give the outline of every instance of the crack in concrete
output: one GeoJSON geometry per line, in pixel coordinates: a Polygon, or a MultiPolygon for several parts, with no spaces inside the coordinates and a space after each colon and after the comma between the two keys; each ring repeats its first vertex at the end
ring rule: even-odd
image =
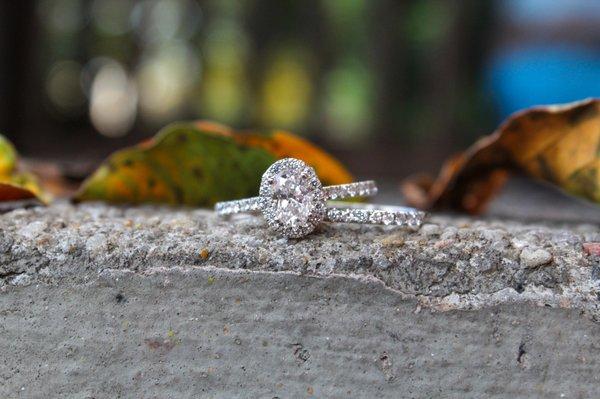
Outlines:
{"type": "Polygon", "coordinates": [[[375,284],[399,296],[404,300],[415,299],[418,304],[415,311],[419,311],[423,308],[441,312],[445,312],[458,310],[469,311],[484,309],[512,303],[516,304],[525,303],[540,307],[550,307],[582,310],[593,322],[600,322],[600,301],[596,301],[596,289],[600,289],[600,287],[591,286],[585,291],[578,290],[574,292],[566,286],[561,294],[544,287],[534,286],[527,286],[521,294],[511,288],[504,288],[493,293],[465,294],[453,293],[443,297],[428,296],[405,292],[387,285],[380,279],[375,276],[358,274],[347,274],[331,273],[326,275],[295,272],[296,271],[278,271],[235,269],[213,266],[178,266],[176,267],[155,267],[139,271],[124,269],[103,269],[98,276],[109,280],[124,275],[132,274],[142,277],[160,274],[205,272],[216,275],[221,273],[241,275],[245,274],[262,275],[289,275],[320,279],[347,279],[357,281],[364,284],[375,284]]]}

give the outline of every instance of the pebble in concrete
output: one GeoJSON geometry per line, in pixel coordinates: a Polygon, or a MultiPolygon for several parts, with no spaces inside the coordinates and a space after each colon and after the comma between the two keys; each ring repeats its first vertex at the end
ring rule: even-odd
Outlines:
{"type": "Polygon", "coordinates": [[[551,253],[546,250],[526,247],[521,251],[520,258],[522,265],[528,268],[532,268],[540,266],[547,264],[551,262],[553,258],[551,253]]]}

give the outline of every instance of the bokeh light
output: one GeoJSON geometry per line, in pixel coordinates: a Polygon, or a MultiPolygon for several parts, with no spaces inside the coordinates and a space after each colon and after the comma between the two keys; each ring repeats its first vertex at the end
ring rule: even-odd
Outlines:
{"type": "Polygon", "coordinates": [[[326,77],[326,88],[323,107],[325,114],[325,120],[330,132],[331,137],[340,143],[351,146],[365,138],[369,135],[369,127],[372,122],[372,110],[374,95],[372,78],[368,71],[361,63],[351,60],[330,72],[326,77]]]}
{"type": "Polygon", "coordinates": [[[122,65],[115,61],[110,61],[101,66],[93,80],[91,88],[91,94],[89,111],[91,120],[95,128],[102,134],[111,137],[121,136],[127,133],[135,121],[137,105],[137,93],[135,85],[130,79],[122,65]]]}
{"type": "Polygon", "coordinates": [[[182,43],[161,47],[151,52],[144,57],[136,73],[136,81],[139,88],[141,113],[143,117],[153,120],[163,121],[180,115],[200,75],[199,71],[200,65],[198,58],[191,50],[182,43]]]}
{"type": "Polygon", "coordinates": [[[84,22],[84,5],[82,1],[78,0],[43,0],[38,3],[38,14],[42,20],[46,22],[48,30],[52,32],[63,33],[74,33],[82,29],[84,22]]]}
{"type": "Polygon", "coordinates": [[[117,36],[125,34],[130,30],[131,26],[129,20],[129,14],[133,6],[133,1],[129,0],[96,0],[92,3],[91,12],[92,20],[95,27],[104,34],[117,36]]]}
{"type": "Polygon", "coordinates": [[[183,39],[189,38],[198,30],[201,20],[201,10],[196,2],[189,0],[145,0],[137,3],[130,15],[131,23],[141,40],[145,43],[150,43],[165,42],[176,38],[183,39]]]}
{"type": "Polygon", "coordinates": [[[301,50],[280,50],[274,52],[273,58],[266,65],[261,93],[261,103],[260,114],[263,125],[275,126],[292,129],[297,128],[308,118],[314,89],[307,61],[307,57],[301,50]]]}
{"type": "Polygon", "coordinates": [[[223,122],[234,123],[241,120],[242,116],[249,111],[248,106],[250,91],[247,72],[249,57],[249,45],[245,34],[235,22],[229,19],[220,19],[208,26],[206,38],[203,44],[204,66],[200,97],[197,103],[197,112],[209,115],[223,122]]]}
{"type": "Polygon", "coordinates": [[[48,74],[46,81],[46,92],[52,104],[58,112],[66,116],[71,116],[78,113],[84,108],[85,102],[85,97],[80,84],[80,77],[82,69],[80,64],[71,60],[63,60],[54,64],[48,74]]]}

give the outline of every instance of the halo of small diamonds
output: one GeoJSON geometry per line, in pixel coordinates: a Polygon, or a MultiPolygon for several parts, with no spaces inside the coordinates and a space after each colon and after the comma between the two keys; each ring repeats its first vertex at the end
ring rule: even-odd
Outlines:
{"type": "Polygon", "coordinates": [[[288,238],[299,238],[309,234],[324,220],[326,213],[326,197],[322,186],[313,168],[299,159],[287,158],[278,161],[271,165],[263,175],[260,187],[260,206],[269,227],[288,238]]]}

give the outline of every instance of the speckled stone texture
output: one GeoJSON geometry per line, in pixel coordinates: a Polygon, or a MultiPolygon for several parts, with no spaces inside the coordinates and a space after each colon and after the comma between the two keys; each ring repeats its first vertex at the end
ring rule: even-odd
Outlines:
{"type": "Polygon", "coordinates": [[[0,398],[66,397],[103,398],[366,397],[370,398],[429,397],[596,397],[600,383],[600,256],[589,249],[589,243],[600,242],[597,224],[555,222],[551,224],[444,216],[433,217],[416,233],[392,227],[340,225],[326,225],[304,240],[284,240],[265,229],[261,218],[244,216],[222,221],[209,211],[158,207],[116,207],[99,204],[78,205],[58,204],[45,208],[18,209],[0,216],[0,398]]]}

